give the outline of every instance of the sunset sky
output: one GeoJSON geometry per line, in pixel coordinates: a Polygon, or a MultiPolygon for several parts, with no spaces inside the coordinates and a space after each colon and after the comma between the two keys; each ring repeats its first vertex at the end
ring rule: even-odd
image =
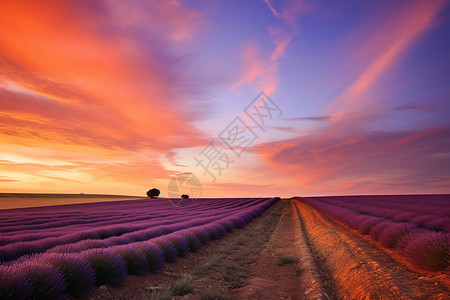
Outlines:
{"type": "Polygon", "coordinates": [[[205,197],[287,196],[373,194],[450,193],[450,2],[437,0],[401,1],[279,1],[275,0],[219,1],[200,0],[138,1],[17,0],[0,2],[0,192],[87,193],[142,195],[151,187],[158,187],[166,197],[169,182],[178,172],[191,172],[199,178],[205,197]],[[277,108],[260,127],[246,112],[261,91],[269,97],[268,103],[277,108]],[[253,138],[237,147],[228,147],[222,137],[235,127],[253,138]],[[219,171],[212,163],[204,168],[198,161],[206,162],[214,154],[225,167],[219,171]]]}

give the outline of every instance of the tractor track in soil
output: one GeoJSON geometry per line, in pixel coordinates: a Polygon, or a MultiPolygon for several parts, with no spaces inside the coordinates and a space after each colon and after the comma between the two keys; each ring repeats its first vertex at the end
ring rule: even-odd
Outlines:
{"type": "Polygon", "coordinates": [[[335,282],[331,276],[331,272],[326,268],[325,259],[319,252],[314,249],[308,236],[304,221],[300,216],[301,216],[297,206],[291,200],[291,206],[294,213],[294,218],[296,219],[297,231],[297,235],[299,246],[300,255],[302,256],[303,266],[305,273],[302,277],[302,285],[304,288],[304,295],[305,299],[336,299],[337,295],[335,282]]]}
{"type": "Polygon", "coordinates": [[[447,275],[437,276],[415,271],[399,262],[375,245],[329,217],[306,204],[296,200],[291,200],[299,216],[301,227],[305,237],[305,241],[313,256],[319,278],[322,291],[328,292],[331,299],[449,299],[450,293],[448,286],[449,279],[447,275]]]}

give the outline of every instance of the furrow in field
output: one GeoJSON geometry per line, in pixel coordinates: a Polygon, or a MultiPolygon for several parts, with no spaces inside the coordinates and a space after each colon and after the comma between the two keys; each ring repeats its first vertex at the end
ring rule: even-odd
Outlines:
{"type": "Polygon", "coordinates": [[[291,207],[293,214],[295,235],[297,242],[298,254],[299,252],[301,266],[303,269],[301,286],[304,291],[304,295],[305,299],[336,299],[336,288],[333,279],[329,277],[329,272],[324,268],[322,263],[323,259],[317,253],[311,244],[306,231],[305,225],[296,206],[292,200],[291,202],[291,207]],[[322,265],[322,269],[318,267],[322,265]]]}
{"type": "Polygon", "coordinates": [[[422,276],[409,270],[372,244],[320,212],[306,204],[295,199],[295,204],[304,223],[304,228],[313,249],[317,251],[316,256],[323,258],[323,268],[329,272],[335,281],[339,298],[363,299],[365,298],[376,299],[387,297],[398,299],[444,299],[448,296],[448,292],[441,289],[433,282],[421,282],[417,285],[417,279],[422,276]]]}

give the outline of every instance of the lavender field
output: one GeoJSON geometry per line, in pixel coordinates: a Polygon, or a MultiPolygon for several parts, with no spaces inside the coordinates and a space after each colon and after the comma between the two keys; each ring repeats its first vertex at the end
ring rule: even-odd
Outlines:
{"type": "Polygon", "coordinates": [[[129,274],[142,275],[163,268],[166,262],[172,262],[178,257],[182,257],[191,252],[195,252],[203,245],[212,240],[218,239],[237,228],[241,228],[247,223],[258,216],[274,202],[276,198],[226,198],[222,199],[201,199],[184,206],[175,206],[167,199],[153,199],[80,204],[5,210],[0,211],[0,299],[64,299],[70,296],[79,298],[87,295],[94,286],[123,283],[129,274]]]}
{"type": "Polygon", "coordinates": [[[321,211],[355,229],[362,235],[369,235],[371,239],[379,243],[384,247],[393,250],[407,258],[416,266],[432,271],[441,271],[447,269],[450,264],[450,195],[403,195],[401,196],[358,196],[336,197],[321,197],[301,198],[301,201],[321,211]]]}

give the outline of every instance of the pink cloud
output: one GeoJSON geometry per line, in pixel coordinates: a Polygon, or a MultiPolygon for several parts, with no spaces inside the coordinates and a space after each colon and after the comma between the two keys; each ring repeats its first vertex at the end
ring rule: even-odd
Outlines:
{"type": "Polygon", "coordinates": [[[396,9],[385,12],[388,20],[379,25],[379,11],[375,19],[369,18],[373,23],[365,25],[364,36],[354,44],[357,48],[347,65],[365,65],[356,78],[344,92],[330,103],[326,109],[327,113],[341,114],[349,112],[356,112],[361,109],[372,105],[377,97],[372,91],[389,69],[392,69],[402,58],[406,54],[408,49],[429,30],[436,25],[436,17],[446,2],[445,1],[412,1],[401,6],[401,9],[396,9]],[[367,31],[373,31],[372,27],[376,29],[368,35],[367,31]]]}
{"type": "Polygon", "coordinates": [[[257,44],[249,42],[245,47],[241,58],[243,62],[243,69],[242,74],[234,85],[234,88],[244,85],[248,85],[257,91],[263,91],[269,94],[273,93],[276,89],[279,79],[278,71],[279,61],[283,57],[288,46],[292,39],[299,31],[296,24],[296,20],[301,12],[305,12],[305,5],[300,1],[287,1],[285,5],[277,10],[269,0],[263,0],[277,20],[281,20],[281,23],[277,22],[268,26],[267,30],[275,48],[272,50],[270,55],[262,54],[257,44]]]}
{"type": "Polygon", "coordinates": [[[311,120],[330,121],[327,126],[314,129],[308,134],[292,139],[258,145],[253,149],[276,173],[288,175],[296,179],[299,185],[311,191],[322,194],[333,193],[403,193],[426,192],[448,192],[450,186],[435,184],[448,181],[449,156],[448,156],[450,127],[440,127],[403,130],[378,131],[371,128],[375,121],[380,119],[385,108],[378,100],[374,91],[386,72],[394,67],[412,45],[419,40],[421,36],[435,25],[437,13],[442,9],[444,1],[427,2],[416,1],[406,4],[398,14],[390,13],[386,22],[372,27],[376,28],[374,34],[366,35],[361,43],[367,46],[357,50],[347,63],[352,66],[364,65],[348,88],[326,108],[325,113],[333,118],[293,118],[292,120],[311,120]]]}
{"type": "MultiPolygon", "coordinates": [[[[449,158],[447,153],[450,146],[450,127],[439,127],[408,132],[370,132],[357,130],[345,133],[340,136],[328,136],[320,133],[285,141],[266,144],[255,147],[255,152],[261,154],[264,160],[277,172],[295,177],[300,185],[339,189],[363,192],[372,185],[382,186],[381,191],[389,193],[393,189],[404,193],[417,188],[427,189],[433,192],[437,182],[445,182],[442,178],[448,176],[449,158]]],[[[373,192],[378,190],[370,187],[369,190],[373,192]]]]}

